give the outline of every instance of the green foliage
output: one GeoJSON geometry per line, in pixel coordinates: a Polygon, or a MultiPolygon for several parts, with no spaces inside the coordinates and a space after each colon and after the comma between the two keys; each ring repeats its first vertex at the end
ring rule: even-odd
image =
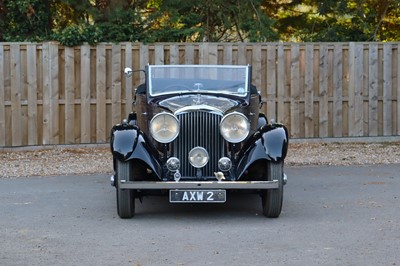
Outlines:
{"type": "Polygon", "coordinates": [[[389,41],[400,40],[400,0],[394,0],[307,0],[294,4],[289,4],[285,3],[278,6],[272,5],[275,9],[277,15],[273,16],[276,20],[276,24],[282,40],[287,41],[389,41]]]}
{"type": "Polygon", "coordinates": [[[96,24],[99,30],[102,34],[98,37],[99,41],[108,42],[138,41],[142,37],[139,28],[135,27],[134,22],[138,20],[135,13],[130,10],[125,10],[119,7],[109,13],[107,20],[99,21],[96,24]]]}
{"type": "Polygon", "coordinates": [[[2,8],[5,11],[2,17],[2,38],[6,41],[40,41],[46,39],[51,33],[51,15],[48,11],[49,6],[48,1],[34,0],[4,0],[2,8]]]}
{"type": "Polygon", "coordinates": [[[82,25],[74,25],[68,26],[53,35],[54,40],[59,41],[61,45],[70,46],[76,46],[81,44],[85,42],[89,43],[90,45],[94,45],[100,41],[101,41],[102,32],[94,26],[86,24],[82,25]]]}
{"type": "Polygon", "coordinates": [[[288,41],[400,41],[400,0],[279,0],[275,1],[257,0],[118,0],[0,0],[0,41],[33,41],[54,40],[59,41],[62,45],[75,46],[86,42],[93,45],[99,42],[121,42],[125,41],[154,42],[253,42],[288,41]]]}

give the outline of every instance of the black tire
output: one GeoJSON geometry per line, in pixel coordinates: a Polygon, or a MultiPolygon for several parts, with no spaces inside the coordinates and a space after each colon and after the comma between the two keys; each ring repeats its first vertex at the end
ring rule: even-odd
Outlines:
{"type": "Polygon", "coordinates": [[[116,160],[116,167],[117,171],[116,175],[118,179],[116,185],[117,210],[120,218],[132,218],[135,213],[135,191],[130,189],[119,189],[119,182],[122,178],[122,180],[130,181],[134,180],[132,164],[131,162],[123,162],[116,160]]]}
{"type": "Polygon", "coordinates": [[[277,189],[269,189],[262,192],[262,201],[263,215],[270,218],[275,218],[279,217],[282,209],[283,195],[283,174],[284,176],[283,169],[283,161],[279,162],[275,162],[269,161],[267,164],[266,172],[268,181],[274,180],[278,180],[279,186],[277,189]]]}

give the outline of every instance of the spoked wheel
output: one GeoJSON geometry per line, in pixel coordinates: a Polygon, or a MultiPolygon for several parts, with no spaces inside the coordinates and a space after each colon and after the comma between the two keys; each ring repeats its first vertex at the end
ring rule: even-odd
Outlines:
{"type": "Polygon", "coordinates": [[[269,161],[267,164],[267,170],[266,172],[268,181],[278,180],[279,186],[277,189],[269,189],[262,192],[262,201],[263,215],[270,218],[275,218],[279,216],[281,212],[282,208],[283,196],[283,161],[279,162],[275,162],[269,161]]]}
{"type": "Polygon", "coordinates": [[[116,174],[118,179],[116,185],[117,210],[120,218],[132,218],[135,213],[135,191],[130,189],[121,189],[119,186],[120,179],[121,180],[131,181],[134,180],[132,162],[122,162],[117,160],[116,163],[117,172],[116,174]]]}

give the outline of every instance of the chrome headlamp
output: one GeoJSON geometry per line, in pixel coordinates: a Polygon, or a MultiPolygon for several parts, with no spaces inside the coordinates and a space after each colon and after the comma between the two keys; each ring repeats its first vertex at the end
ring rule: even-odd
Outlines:
{"type": "Polygon", "coordinates": [[[169,113],[164,112],[154,116],[152,120],[150,122],[150,132],[153,138],[157,141],[161,143],[167,143],[171,142],[178,136],[179,132],[179,122],[177,118],[173,115],[169,113]]]}
{"type": "Polygon", "coordinates": [[[244,140],[248,136],[250,129],[250,124],[247,118],[242,114],[238,112],[233,112],[224,116],[221,121],[220,126],[220,131],[223,138],[229,142],[234,143],[238,143],[244,140]]]}
{"type": "Polygon", "coordinates": [[[189,153],[188,158],[189,156],[189,161],[192,166],[196,168],[200,168],[205,166],[208,163],[209,159],[209,155],[207,151],[207,150],[202,147],[194,147],[189,153]]]}

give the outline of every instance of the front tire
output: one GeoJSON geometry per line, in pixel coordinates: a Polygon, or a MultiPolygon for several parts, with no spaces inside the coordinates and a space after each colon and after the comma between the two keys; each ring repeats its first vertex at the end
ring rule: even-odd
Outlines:
{"type": "Polygon", "coordinates": [[[117,160],[116,165],[117,175],[116,173],[118,179],[116,185],[117,210],[120,218],[132,218],[135,213],[135,191],[130,189],[121,189],[119,186],[121,180],[131,181],[134,180],[133,173],[132,162],[122,162],[117,160]]]}
{"type": "Polygon", "coordinates": [[[275,218],[279,217],[282,209],[283,195],[283,174],[284,176],[283,169],[283,161],[277,162],[268,161],[267,166],[266,172],[268,181],[278,180],[279,187],[276,189],[269,189],[262,192],[262,201],[263,215],[270,218],[275,218]]]}

